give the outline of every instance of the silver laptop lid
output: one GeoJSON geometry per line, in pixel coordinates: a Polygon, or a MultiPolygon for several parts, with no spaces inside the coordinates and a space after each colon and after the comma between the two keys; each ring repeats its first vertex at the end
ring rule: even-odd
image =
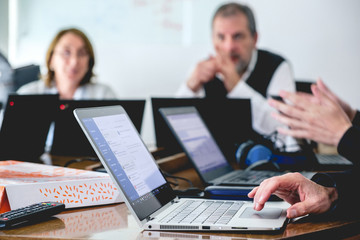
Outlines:
{"type": "Polygon", "coordinates": [[[137,219],[138,223],[142,226],[150,215],[168,203],[175,198],[174,192],[160,171],[152,156],[141,139],[137,131],[124,109],[120,106],[111,106],[107,107],[79,108],[74,110],[74,114],[81,127],[107,171],[121,191],[120,192],[129,209],[137,219]]]}

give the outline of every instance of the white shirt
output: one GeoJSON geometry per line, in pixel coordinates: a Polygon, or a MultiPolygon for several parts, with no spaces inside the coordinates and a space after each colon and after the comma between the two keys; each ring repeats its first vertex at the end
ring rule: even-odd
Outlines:
{"type": "MultiPolygon", "coordinates": [[[[254,69],[257,61],[258,51],[254,50],[248,67],[235,87],[227,95],[228,98],[247,98],[251,99],[252,117],[252,125],[254,130],[263,135],[268,135],[276,131],[276,128],[280,126],[284,126],[272,117],[271,116],[271,112],[277,111],[267,104],[267,99],[254,89],[247,84],[246,82],[254,69]]],[[[280,90],[284,90],[294,92],[295,90],[295,83],[289,62],[283,61],[275,71],[270,82],[266,93],[267,97],[274,95],[278,96],[280,90]]],[[[181,86],[176,94],[177,97],[205,97],[205,92],[202,87],[198,92],[193,92],[187,85],[185,81],[181,86]]],[[[285,143],[287,147],[286,151],[291,151],[298,150],[296,140],[291,137],[285,136],[279,136],[285,143]]]]}
{"type": "MultiPolygon", "coordinates": [[[[112,89],[108,86],[103,84],[97,83],[87,83],[87,84],[79,86],[76,90],[73,97],[74,100],[91,99],[117,99],[116,95],[112,89]]],[[[46,86],[43,80],[39,80],[37,81],[31,82],[23,86],[17,90],[17,93],[22,94],[57,94],[58,92],[54,82],[50,88],[46,86]]]]}

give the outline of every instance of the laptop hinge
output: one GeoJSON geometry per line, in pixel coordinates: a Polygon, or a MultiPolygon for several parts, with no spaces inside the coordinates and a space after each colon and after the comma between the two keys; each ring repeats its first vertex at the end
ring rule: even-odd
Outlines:
{"type": "MultiPolygon", "coordinates": [[[[159,209],[158,210],[147,217],[145,219],[148,221],[154,220],[158,214],[166,209],[166,208],[163,207],[159,209]]],[[[167,205],[171,205],[179,202],[179,198],[177,197],[175,197],[175,198],[171,200],[171,201],[167,203],[167,205]]]]}
{"type": "Polygon", "coordinates": [[[156,218],[150,216],[146,218],[147,221],[151,221],[155,219],[156,218]]]}

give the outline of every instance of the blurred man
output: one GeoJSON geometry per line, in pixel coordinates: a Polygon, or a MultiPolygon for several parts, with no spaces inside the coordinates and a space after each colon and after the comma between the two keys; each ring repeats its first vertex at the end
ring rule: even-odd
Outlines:
{"type": "Polygon", "coordinates": [[[259,133],[265,135],[273,133],[280,124],[269,116],[273,110],[266,102],[267,97],[278,94],[279,90],[295,91],[295,85],[290,66],[283,57],[267,51],[257,49],[256,45],[258,37],[254,15],[249,7],[236,3],[228,3],[220,7],[214,15],[212,22],[212,38],[214,47],[216,54],[198,63],[188,80],[181,86],[177,93],[177,97],[241,98],[251,98],[252,108],[253,128],[259,133]]]}

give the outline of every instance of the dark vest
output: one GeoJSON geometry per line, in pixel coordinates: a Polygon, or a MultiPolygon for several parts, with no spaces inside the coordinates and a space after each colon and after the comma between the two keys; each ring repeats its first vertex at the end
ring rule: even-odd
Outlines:
{"type": "MultiPolygon", "coordinates": [[[[246,81],[247,84],[265,97],[266,97],[267,88],[275,71],[278,67],[285,59],[280,56],[267,51],[262,50],[258,50],[258,55],[254,70],[246,81]]],[[[213,80],[205,84],[204,87],[206,97],[217,98],[222,97],[226,97],[228,93],[222,81],[215,77],[213,80]]]]}

